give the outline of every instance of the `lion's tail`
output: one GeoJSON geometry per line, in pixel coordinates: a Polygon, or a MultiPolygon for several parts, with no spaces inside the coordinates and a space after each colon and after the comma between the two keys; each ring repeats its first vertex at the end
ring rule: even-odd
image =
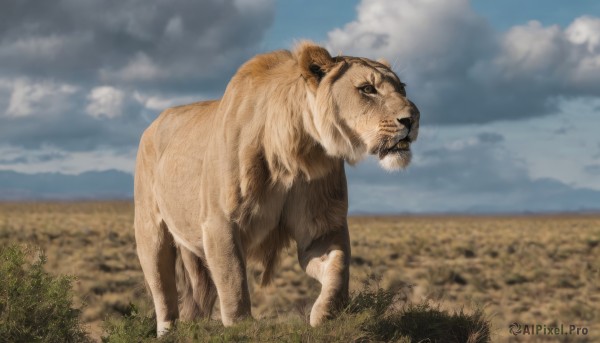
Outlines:
{"type": "Polygon", "coordinates": [[[217,295],[216,289],[205,262],[186,248],[180,245],[177,247],[176,272],[176,281],[179,298],[179,315],[182,320],[192,320],[199,317],[210,317],[217,295]]]}

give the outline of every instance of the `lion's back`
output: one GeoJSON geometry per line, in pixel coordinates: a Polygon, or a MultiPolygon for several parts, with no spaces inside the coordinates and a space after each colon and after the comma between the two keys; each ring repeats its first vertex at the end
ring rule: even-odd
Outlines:
{"type": "Polygon", "coordinates": [[[151,126],[154,126],[154,132],[152,138],[158,153],[162,154],[167,148],[171,149],[174,143],[178,141],[183,141],[191,135],[201,136],[206,136],[210,131],[211,119],[214,115],[218,101],[212,100],[199,102],[173,107],[163,111],[151,126]]]}
{"type": "Polygon", "coordinates": [[[141,137],[136,164],[134,192],[136,199],[145,197],[156,199],[155,190],[165,188],[160,184],[171,180],[160,176],[172,174],[176,171],[181,172],[195,169],[194,165],[201,162],[197,159],[203,155],[206,146],[210,139],[210,135],[214,115],[218,104],[218,100],[213,100],[194,103],[170,108],[162,112],[156,119],[145,131],[141,137]]]}

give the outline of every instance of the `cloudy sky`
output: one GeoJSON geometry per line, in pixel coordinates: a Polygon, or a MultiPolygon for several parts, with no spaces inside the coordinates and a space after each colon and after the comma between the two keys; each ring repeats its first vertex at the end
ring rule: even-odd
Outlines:
{"type": "Polygon", "coordinates": [[[588,1],[521,0],[363,0],[307,1],[235,0],[231,1],[147,0],[5,0],[0,11],[0,169],[26,173],[57,172],[72,174],[93,170],[116,169],[132,173],[137,142],[143,129],[167,106],[220,97],[228,81],[239,65],[256,53],[292,46],[297,39],[308,38],[325,45],[332,53],[388,59],[408,87],[408,93],[422,112],[422,132],[414,147],[415,161],[406,172],[391,174],[381,171],[373,159],[348,169],[352,211],[363,212],[563,211],[567,210],[600,209],[600,3],[588,1]]]}

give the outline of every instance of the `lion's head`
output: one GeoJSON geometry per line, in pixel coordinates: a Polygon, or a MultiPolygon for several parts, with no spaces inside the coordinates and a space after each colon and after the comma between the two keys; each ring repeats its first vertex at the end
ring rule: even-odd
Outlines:
{"type": "Polygon", "coordinates": [[[311,109],[304,119],[307,130],[324,148],[329,155],[341,157],[353,164],[369,153],[377,156],[382,167],[388,170],[396,170],[404,168],[410,163],[411,157],[410,145],[417,139],[419,124],[419,110],[406,96],[405,85],[385,62],[379,62],[364,58],[342,56],[332,57],[324,48],[307,42],[299,44],[295,51],[299,66],[302,68],[302,74],[308,85],[308,99],[311,109]]]}

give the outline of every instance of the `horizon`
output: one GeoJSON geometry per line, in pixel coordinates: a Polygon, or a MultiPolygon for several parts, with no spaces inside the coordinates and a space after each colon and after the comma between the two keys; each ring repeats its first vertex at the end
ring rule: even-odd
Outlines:
{"type": "Polygon", "coordinates": [[[96,15],[102,4],[94,2],[79,6],[62,4],[40,11],[39,4],[22,5],[16,0],[9,0],[0,16],[4,25],[0,27],[0,172],[15,172],[21,179],[0,176],[0,199],[20,194],[42,199],[51,191],[62,188],[64,197],[77,198],[84,191],[91,199],[107,192],[133,194],[125,175],[109,179],[102,173],[113,170],[132,175],[140,134],[163,109],[174,105],[220,97],[235,69],[256,54],[281,48],[290,49],[295,41],[308,38],[326,47],[332,53],[387,59],[407,86],[408,95],[421,110],[421,132],[413,147],[414,160],[406,171],[392,174],[381,170],[372,157],[354,166],[347,166],[350,212],[387,213],[555,213],[600,210],[600,18],[600,4],[534,0],[525,4],[514,0],[498,2],[460,0],[421,2],[382,0],[335,0],[327,3],[266,0],[192,4],[176,1],[143,14],[130,8],[125,1],[104,7],[119,14],[111,18],[96,15]],[[77,179],[88,172],[99,172],[97,179],[77,179]],[[58,184],[43,181],[52,172],[58,184]]]}
{"type": "MultiPolygon", "coordinates": [[[[600,216],[600,209],[581,209],[577,210],[557,211],[550,210],[548,211],[519,211],[477,212],[461,211],[454,212],[450,211],[444,212],[391,212],[387,213],[383,212],[373,212],[358,210],[349,210],[348,217],[359,218],[394,218],[413,217],[417,218],[438,217],[450,217],[454,218],[467,217],[489,217],[493,218],[498,217],[504,217],[508,218],[515,217],[533,217],[537,216],[544,217],[550,217],[554,216],[558,217],[565,216],[600,216]]],[[[28,198],[25,197],[16,199],[4,198],[0,198],[0,205],[24,205],[37,204],[41,205],[62,204],[66,205],[74,203],[125,203],[133,206],[134,202],[133,196],[113,197],[108,197],[104,198],[100,197],[87,198],[69,197],[64,198],[54,197],[42,198],[44,197],[28,198]]]]}

